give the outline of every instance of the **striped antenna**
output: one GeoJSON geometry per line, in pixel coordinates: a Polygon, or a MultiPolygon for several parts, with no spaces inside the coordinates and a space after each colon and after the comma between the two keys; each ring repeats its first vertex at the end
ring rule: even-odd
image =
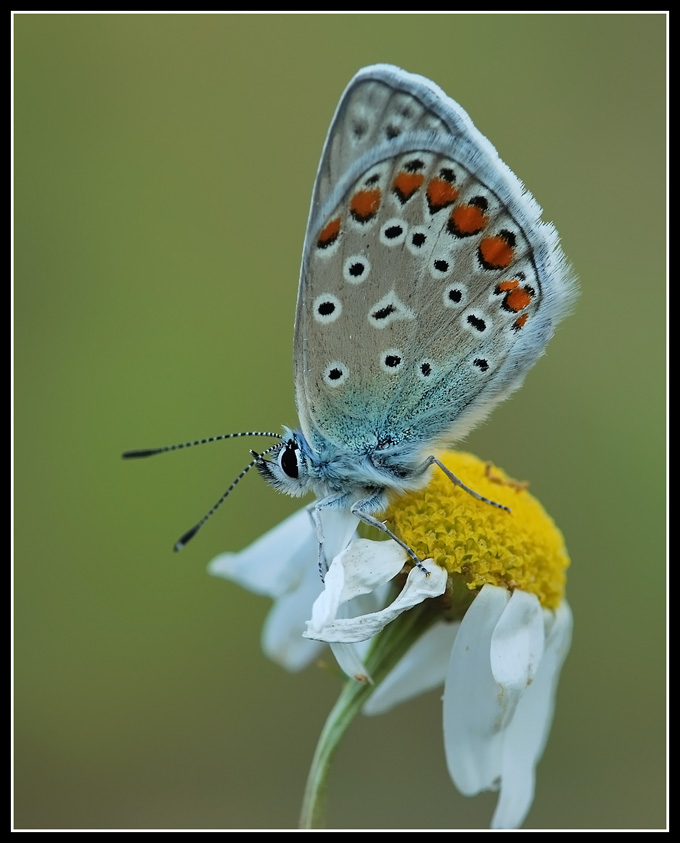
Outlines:
{"type": "MultiPolygon", "coordinates": [[[[184,534],[174,545],[174,551],[180,551],[195,535],[198,531],[215,512],[221,505],[235,487],[246,474],[266,455],[277,449],[279,447],[278,443],[258,453],[251,450],[254,458],[240,473],[218,500],[196,525],[184,534]]],[[[275,436],[279,439],[284,438],[275,434],[267,434],[260,433],[256,434],[232,434],[216,438],[229,438],[230,436],[249,435],[270,435],[275,436]]],[[[201,440],[201,443],[205,441],[213,441],[211,440],[201,440]]]]}
{"type": "Polygon", "coordinates": [[[208,443],[233,438],[252,436],[269,437],[281,440],[284,438],[279,434],[270,432],[241,432],[225,434],[188,442],[152,449],[142,449],[127,451],[122,454],[122,458],[126,459],[147,457],[165,452],[177,450],[208,443]]]}

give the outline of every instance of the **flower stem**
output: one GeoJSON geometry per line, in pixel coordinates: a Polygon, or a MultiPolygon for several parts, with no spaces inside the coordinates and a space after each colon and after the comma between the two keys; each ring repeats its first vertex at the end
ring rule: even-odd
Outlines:
{"type": "Polygon", "coordinates": [[[432,624],[441,615],[432,610],[432,601],[426,601],[397,618],[376,636],[366,659],[366,667],[373,682],[365,683],[350,679],[346,682],[338,699],[329,714],[319,738],[308,776],[301,811],[299,828],[304,829],[323,828],[327,790],[327,781],[331,763],[341,739],[350,724],[374,690],[413,644],[432,624]]]}

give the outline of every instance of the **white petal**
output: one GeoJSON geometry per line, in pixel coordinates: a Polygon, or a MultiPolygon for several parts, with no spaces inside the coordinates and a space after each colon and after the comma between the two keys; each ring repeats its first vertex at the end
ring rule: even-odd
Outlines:
{"type": "Polygon", "coordinates": [[[393,578],[402,570],[406,557],[405,551],[393,541],[373,541],[358,539],[351,543],[347,548],[336,560],[336,567],[342,566],[344,570],[344,583],[341,599],[343,603],[363,595],[368,595],[393,578]]]}
{"type": "Polygon", "coordinates": [[[317,544],[315,538],[313,552],[306,564],[301,580],[296,588],[276,600],[265,621],[262,632],[262,648],[266,655],[289,671],[296,672],[306,667],[318,658],[325,645],[302,637],[312,604],[321,591],[323,586],[318,570],[317,561],[317,544]]]}
{"type": "Polygon", "coordinates": [[[373,682],[362,660],[360,649],[357,644],[345,643],[334,643],[330,645],[333,653],[340,667],[346,675],[362,683],[373,682]]]}
{"type": "Polygon", "coordinates": [[[309,564],[316,568],[317,552],[317,541],[309,514],[305,508],[296,512],[243,550],[236,553],[221,553],[208,564],[209,573],[229,579],[254,592],[275,598],[297,586],[309,564]]]}
{"type": "Polygon", "coordinates": [[[329,571],[336,565],[343,568],[342,575],[337,571],[333,581],[334,593],[325,595],[329,588],[329,582],[327,577],[325,590],[315,605],[318,610],[308,625],[306,636],[330,642],[358,642],[372,637],[403,612],[428,598],[439,596],[446,590],[447,573],[428,559],[430,576],[425,575],[419,568],[413,568],[408,575],[405,586],[394,602],[381,611],[350,618],[338,617],[339,591],[344,595],[357,595],[380,585],[398,573],[404,560],[404,552],[392,542],[367,542],[360,540],[352,543],[346,552],[334,560],[329,571]]]}
{"type": "MultiPolygon", "coordinates": [[[[262,633],[262,646],[266,655],[290,671],[299,671],[318,658],[323,645],[301,637],[313,604],[323,587],[318,568],[318,539],[307,507],[294,514],[239,553],[224,553],[213,559],[208,568],[210,573],[230,579],[255,592],[274,598],[274,605],[265,622],[262,633]]],[[[333,550],[343,548],[355,531],[357,519],[345,510],[322,512],[322,524],[326,548],[333,550]]]]}
{"type": "Polygon", "coordinates": [[[494,630],[509,601],[510,595],[505,588],[486,585],[481,590],[465,614],[454,642],[446,678],[443,705],[444,744],[449,773],[459,791],[465,795],[474,795],[483,790],[497,787],[497,780],[501,773],[502,741],[499,725],[502,719],[503,707],[491,669],[490,659],[491,641],[494,630]]]}
{"type": "Polygon", "coordinates": [[[343,565],[334,559],[326,573],[323,590],[312,606],[311,617],[307,624],[306,634],[310,637],[318,637],[309,633],[313,631],[322,630],[328,622],[336,617],[340,606],[345,583],[345,574],[343,565]]]}
{"type": "Polygon", "coordinates": [[[325,638],[325,630],[339,617],[341,605],[361,595],[368,594],[393,579],[402,569],[406,553],[394,542],[378,542],[359,539],[353,542],[340,554],[334,558],[325,577],[324,590],[314,604],[306,635],[315,639],[339,641],[351,639],[325,638]]]}
{"type": "Polygon", "coordinates": [[[374,691],[362,710],[365,715],[380,714],[409,699],[443,685],[453,643],[460,623],[441,623],[435,625],[425,632],[374,691]]]}
{"type": "Polygon", "coordinates": [[[522,695],[533,680],[543,654],[545,634],[543,612],[537,596],[517,589],[512,595],[495,628],[491,639],[490,660],[493,676],[498,686],[498,693],[503,696],[503,726],[509,722],[522,695]]]}
{"type": "Polygon", "coordinates": [[[544,654],[533,681],[521,699],[506,735],[503,751],[501,792],[492,822],[492,828],[516,828],[521,825],[533,801],[535,778],[535,767],[543,752],[552,721],[555,695],[561,667],[570,645],[572,624],[571,611],[564,601],[555,613],[544,610],[547,633],[544,654]]]}
{"type": "Polygon", "coordinates": [[[324,544],[324,553],[327,560],[331,560],[345,549],[352,539],[359,521],[358,517],[353,515],[347,509],[323,509],[318,512],[322,528],[324,544]]]}

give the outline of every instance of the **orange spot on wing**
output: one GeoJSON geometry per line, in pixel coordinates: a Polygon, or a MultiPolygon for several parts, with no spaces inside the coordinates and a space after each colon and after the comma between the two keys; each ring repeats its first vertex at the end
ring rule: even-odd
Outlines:
{"type": "Polygon", "coordinates": [[[487,224],[489,219],[482,209],[475,205],[470,204],[468,205],[461,205],[453,210],[450,217],[450,230],[455,234],[462,236],[469,236],[480,232],[487,224]]]}
{"type": "Polygon", "coordinates": [[[514,323],[513,327],[517,330],[522,328],[526,322],[528,318],[528,314],[522,314],[514,323]]]}
{"type": "Polygon", "coordinates": [[[509,243],[507,238],[503,236],[498,235],[484,238],[479,247],[479,251],[481,259],[486,268],[493,269],[499,269],[508,267],[512,262],[514,255],[514,246],[509,243]]]}
{"type": "Polygon", "coordinates": [[[431,212],[435,212],[453,203],[458,196],[459,190],[450,182],[441,178],[434,178],[428,183],[427,194],[428,202],[431,212]]]}
{"type": "Polygon", "coordinates": [[[402,202],[405,202],[420,188],[424,181],[424,175],[420,173],[410,173],[402,171],[395,178],[393,184],[393,190],[402,202]]]}
{"type": "Polygon", "coordinates": [[[513,280],[504,281],[498,284],[498,292],[506,292],[511,290],[515,288],[519,285],[519,281],[516,279],[511,279],[513,280]]]}
{"type": "Polygon", "coordinates": [[[531,302],[531,294],[524,288],[516,288],[509,292],[505,299],[505,306],[514,311],[517,312],[528,306],[531,302]]]}
{"type": "Polygon", "coordinates": [[[360,222],[366,222],[375,217],[380,207],[381,193],[380,187],[369,190],[360,190],[353,196],[350,205],[350,212],[355,219],[360,222]]]}
{"type": "Polygon", "coordinates": [[[332,244],[337,238],[340,232],[341,221],[340,216],[332,220],[324,227],[319,235],[317,242],[317,246],[320,248],[326,248],[332,244]]]}

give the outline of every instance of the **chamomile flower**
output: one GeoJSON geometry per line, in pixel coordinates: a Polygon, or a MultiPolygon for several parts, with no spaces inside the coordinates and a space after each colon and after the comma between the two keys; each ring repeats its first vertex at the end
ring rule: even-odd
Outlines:
{"type": "Polygon", "coordinates": [[[378,714],[418,694],[443,685],[443,736],[448,769],[455,785],[465,796],[496,789],[500,793],[491,828],[518,828],[533,802],[535,771],[549,733],[560,670],[571,640],[571,614],[564,597],[568,559],[561,534],[535,498],[523,487],[470,455],[450,452],[441,456],[448,468],[479,493],[511,508],[511,514],[475,499],[436,469],[424,490],[396,497],[382,517],[399,537],[416,552],[430,576],[417,567],[395,542],[356,538],[356,519],[345,514],[323,512],[327,554],[333,559],[323,583],[318,576],[316,538],[307,512],[299,512],[240,554],[224,554],[213,561],[210,570],[275,599],[262,636],[265,652],[289,669],[299,669],[316,659],[324,642],[330,644],[341,667],[351,677],[324,728],[312,766],[303,810],[302,827],[317,827],[321,811],[320,793],[334,749],[354,713],[378,714]]]}

